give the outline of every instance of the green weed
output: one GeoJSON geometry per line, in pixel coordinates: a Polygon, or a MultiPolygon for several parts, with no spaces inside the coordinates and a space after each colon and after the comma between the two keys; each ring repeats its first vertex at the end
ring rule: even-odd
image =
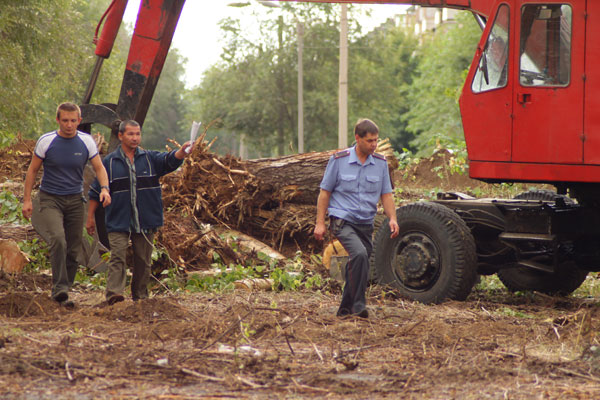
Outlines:
{"type": "Polygon", "coordinates": [[[46,243],[42,240],[36,239],[18,242],[19,249],[29,256],[28,257],[30,261],[24,268],[24,272],[37,272],[41,270],[46,270],[51,269],[51,267],[48,256],[48,248],[46,243]]]}
{"type": "Polygon", "coordinates": [[[15,224],[24,225],[28,224],[28,220],[23,217],[22,212],[22,206],[20,201],[12,192],[7,190],[0,191],[0,215],[2,215],[2,223],[7,224],[15,224]]]}

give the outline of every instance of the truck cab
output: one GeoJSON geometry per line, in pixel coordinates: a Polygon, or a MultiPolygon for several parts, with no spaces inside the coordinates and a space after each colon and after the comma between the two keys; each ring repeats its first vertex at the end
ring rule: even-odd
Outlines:
{"type": "Polygon", "coordinates": [[[600,56],[592,40],[600,35],[600,25],[593,22],[600,12],[600,2],[570,1],[522,1],[498,2],[486,25],[463,89],[460,105],[470,162],[470,177],[495,182],[543,182],[571,186],[586,182],[597,182],[600,175],[600,120],[594,111],[598,106],[600,99],[595,93],[600,89],[600,76],[591,68],[600,56]]]}

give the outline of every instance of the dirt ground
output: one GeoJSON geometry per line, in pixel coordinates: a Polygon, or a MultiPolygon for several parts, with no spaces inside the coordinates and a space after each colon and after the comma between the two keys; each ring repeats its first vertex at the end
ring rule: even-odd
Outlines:
{"type": "MultiPolygon", "coordinates": [[[[466,301],[427,306],[402,299],[385,287],[371,286],[368,295],[369,319],[334,317],[342,293],[338,284],[327,285],[322,291],[275,292],[173,293],[157,290],[150,299],[138,302],[129,299],[111,306],[103,305],[103,292],[92,286],[75,285],[71,297],[77,305],[73,310],[62,308],[49,298],[51,278],[48,274],[28,273],[15,276],[0,274],[0,399],[228,399],[315,398],[350,399],[585,399],[600,398],[600,306],[596,299],[583,297],[554,298],[539,294],[513,295],[502,289],[475,289],[466,301]]],[[[403,188],[402,202],[417,199],[427,187],[463,191],[481,185],[464,177],[433,172],[446,158],[442,155],[414,167],[405,181],[399,173],[394,181],[403,188]]],[[[23,174],[27,164],[25,155],[3,153],[0,165],[0,184],[23,174]]]]}
{"type": "Polygon", "coordinates": [[[160,294],[140,302],[127,301],[111,306],[102,306],[102,291],[75,286],[72,296],[77,305],[73,311],[58,307],[49,297],[50,276],[29,274],[10,279],[4,276],[0,298],[0,397],[4,399],[115,399],[146,398],[157,399],[236,398],[247,399],[292,398],[373,399],[377,398],[432,399],[587,399],[600,397],[600,347],[596,338],[600,323],[600,308],[596,302],[583,298],[556,299],[543,296],[515,296],[504,291],[474,291],[468,301],[429,306],[400,299],[379,287],[370,287],[368,300],[370,319],[334,317],[340,293],[292,292],[234,292],[222,294],[160,294]]]}

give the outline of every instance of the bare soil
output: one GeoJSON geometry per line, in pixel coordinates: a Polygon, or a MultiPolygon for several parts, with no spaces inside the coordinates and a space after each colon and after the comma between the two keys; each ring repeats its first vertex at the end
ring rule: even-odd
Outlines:
{"type": "Polygon", "coordinates": [[[501,291],[474,292],[467,301],[428,306],[398,298],[379,287],[369,288],[369,319],[334,317],[340,293],[236,291],[218,294],[159,294],[137,303],[128,299],[112,306],[103,305],[103,292],[76,286],[71,297],[77,303],[74,310],[63,309],[49,298],[50,276],[30,274],[3,280],[0,302],[0,397],[7,399],[48,399],[63,398],[86,399],[138,398],[169,399],[220,398],[262,399],[267,398],[403,398],[410,399],[599,398],[600,382],[597,335],[600,325],[600,309],[597,302],[581,298],[551,298],[543,296],[517,296],[501,291]]]}
{"type": "MultiPolygon", "coordinates": [[[[92,286],[75,285],[70,296],[77,303],[74,310],[65,309],[50,299],[51,278],[48,274],[28,273],[15,276],[0,275],[0,399],[136,399],[269,399],[274,398],[390,399],[600,399],[600,307],[596,299],[581,297],[556,298],[540,295],[514,295],[503,289],[474,290],[467,301],[428,306],[403,299],[385,287],[371,286],[368,293],[369,319],[335,317],[341,291],[334,283],[318,291],[280,292],[172,293],[158,288],[148,300],[134,302],[129,299],[108,307],[104,302],[103,292],[92,286]]],[[[460,175],[427,172],[446,160],[439,156],[410,171],[410,180],[398,175],[395,183],[405,189],[402,201],[409,201],[426,187],[461,191],[481,184],[460,175]]],[[[7,175],[23,174],[22,160],[12,164],[0,162],[0,183],[13,179],[7,175]]],[[[4,158],[19,157],[17,153],[2,153],[4,158]]]]}

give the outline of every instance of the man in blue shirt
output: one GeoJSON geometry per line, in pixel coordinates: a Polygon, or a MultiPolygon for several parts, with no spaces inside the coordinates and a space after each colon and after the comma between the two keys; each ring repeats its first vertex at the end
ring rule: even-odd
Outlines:
{"type": "MultiPolygon", "coordinates": [[[[106,208],[105,219],[111,253],[107,274],[106,295],[107,303],[111,305],[124,300],[124,291],[126,283],[126,253],[130,240],[132,244],[133,254],[131,293],[133,301],[148,298],[147,284],[150,278],[150,268],[154,234],[159,227],[163,225],[163,205],[159,178],[175,170],[183,163],[183,159],[190,155],[191,143],[186,141],[177,151],[165,152],[152,151],[141,149],[141,127],[135,120],[127,120],[120,123],[118,136],[120,143],[119,147],[104,158],[103,163],[108,173],[110,190],[112,195],[112,204],[106,208]]],[[[90,202],[86,227],[89,234],[93,235],[95,231],[95,212],[99,204],[100,186],[97,180],[91,186],[89,193],[90,202]]]]}
{"type": "Polygon", "coordinates": [[[37,141],[25,179],[22,212],[25,218],[30,219],[34,213],[34,227],[48,243],[50,260],[52,268],[52,298],[63,306],[70,308],[74,307],[73,301],[68,300],[68,292],[74,281],[75,275],[79,264],[77,258],[81,248],[84,217],[83,174],[84,167],[89,160],[94,169],[102,188],[99,199],[104,207],[108,206],[111,200],[108,188],[108,178],[99,156],[95,142],[89,134],[77,131],[77,127],[81,121],[81,112],[76,104],[67,102],[58,106],[56,120],[59,126],[58,130],[44,134],[37,141]],[[37,174],[42,165],[44,166],[42,179],[38,196],[39,206],[34,210],[31,195],[37,174]]]}
{"type": "Polygon", "coordinates": [[[345,275],[345,284],[340,306],[337,312],[338,316],[355,315],[364,318],[368,317],[365,294],[369,273],[369,258],[372,248],[373,221],[377,210],[377,204],[380,198],[388,219],[392,238],[397,236],[399,231],[387,162],[384,156],[375,153],[379,136],[379,129],[375,123],[367,119],[360,119],[354,127],[356,146],[339,152],[330,157],[320,188],[321,188],[317,203],[317,215],[314,235],[316,239],[323,240],[326,230],[325,220],[326,212],[329,214],[331,231],[349,254],[345,275]]]}

